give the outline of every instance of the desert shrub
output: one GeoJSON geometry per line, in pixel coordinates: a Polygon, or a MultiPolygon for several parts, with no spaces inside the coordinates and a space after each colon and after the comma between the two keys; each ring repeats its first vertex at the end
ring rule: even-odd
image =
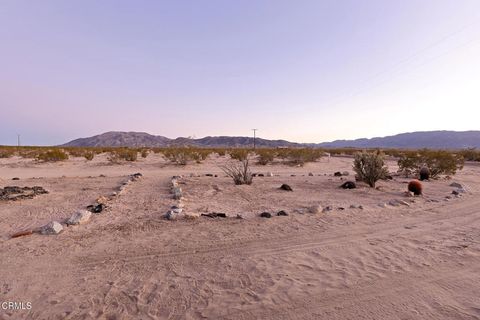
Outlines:
{"type": "Polygon", "coordinates": [[[275,155],[275,151],[272,149],[259,149],[254,152],[258,155],[258,164],[262,165],[266,165],[269,163],[273,162],[276,154],[275,155]]]}
{"type": "Polygon", "coordinates": [[[109,152],[108,160],[111,162],[116,163],[122,161],[130,161],[132,162],[137,160],[138,153],[137,150],[124,148],[120,148],[122,149],[116,149],[109,152]]]}
{"type": "Polygon", "coordinates": [[[90,161],[93,160],[93,159],[95,155],[95,153],[91,151],[88,151],[84,153],[83,156],[86,160],[90,161]]]}
{"type": "Polygon", "coordinates": [[[49,162],[63,161],[68,159],[69,157],[67,153],[64,150],[60,149],[51,149],[53,150],[49,150],[39,153],[36,158],[36,159],[40,161],[49,162]]]}
{"type": "Polygon", "coordinates": [[[253,181],[253,176],[250,170],[249,160],[248,157],[245,159],[231,162],[225,165],[220,167],[224,172],[227,176],[231,177],[236,185],[245,185],[243,184],[250,185],[253,181]]]}
{"type": "Polygon", "coordinates": [[[12,157],[15,153],[15,151],[11,148],[4,148],[6,149],[1,149],[0,152],[0,158],[8,158],[12,157]]]}
{"type": "Polygon", "coordinates": [[[141,149],[140,153],[142,158],[147,158],[149,151],[148,149],[141,149]]]}
{"type": "Polygon", "coordinates": [[[440,150],[429,150],[425,149],[418,152],[409,152],[402,155],[398,161],[399,171],[404,173],[408,176],[413,173],[418,176],[421,169],[424,167],[428,169],[430,173],[430,177],[435,178],[442,174],[453,175],[459,170],[463,169],[464,160],[461,154],[456,154],[451,152],[440,150]]]}
{"type": "Polygon", "coordinates": [[[308,162],[314,162],[321,158],[324,153],[322,149],[316,149],[302,148],[300,149],[289,149],[287,154],[287,158],[289,163],[295,165],[303,165],[308,162]]]}
{"type": "Polygon", "coordinates": [[[479,151],[474,148],[469,148],[462,151],[458,153],[463,157],[465,161],[480,161],[480,151],[479,151]]]}
{"type": "Polygon", "coordinates": [[[249,150],[247,149],[232,149],[228,152],[231,158],[236,160],[243,161],[247,159],[249,154],[249,150]]]}
{"type": "Polygon", "coordinates": [[[168,159],[170,162],[181,165],[187,165],[188,162],[191,158],[191,154],[184,148],[168,148],[163,151],[163,153],[164,157],[168,159]]]}
{"type": "Polygon", "coordinates": [[[380,151],[370,152],[364,151],[355,155],[353,168],[357,175],[360,180],[366,182],[370,187],[374,187],[377,181],[384,178],[388,174],[388,170],[384,163],[384,155],[380,151]]]}
{"type": "Polygon", "coordinates": [[[227,151],[227,150],[223,148],[218,148],[220,149],[216,149],[215,151],[218,155],[222,157],[226,155],[227,151]]]}

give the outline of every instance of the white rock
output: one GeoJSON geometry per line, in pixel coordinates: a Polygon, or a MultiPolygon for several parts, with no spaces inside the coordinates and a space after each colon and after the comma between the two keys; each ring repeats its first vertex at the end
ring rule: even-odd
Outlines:
{"type": "Polygon", "coordinates": [[[67,225],[77,225],[82,224],[88,222],[91,217],[92,213],[90,211],[84,210],[79,210],[73,214],[67,221],[67,225]]]}
{"type": "Polygon", "coordinates": [[[267,172],[265,176],[268,177],[273,177],[273,173],[271,172],[267,172]]]}
{"type": "Polygon", "coordinates": [[[183,210],[180,208],[176,207],[172,207],[172,209],[168,211],[165,215],[165,218],[169,220],[175,220],[179,218],[182,214],[183,210]]]}
{"type": "Polygon", "coordinates": [[[58,234],[63,231],[63,227],[60,223],[56,221],[53,221],[49,223],[41,228],[40,232],[44,235],[53,235],[58,234]]]}

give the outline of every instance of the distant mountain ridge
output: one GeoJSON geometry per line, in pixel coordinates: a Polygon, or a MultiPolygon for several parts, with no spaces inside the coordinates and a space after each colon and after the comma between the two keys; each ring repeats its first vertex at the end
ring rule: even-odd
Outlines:
{"type": "MultiPolygon", "coordinates": [[[[213,137],[209,136],[198,139],[180,137],[175,139],[171,139],[163,136],[152,135],[142,132],[115,132],[113,131],[86,138],[75,139],[61,146],[90,147],[157,147],[180,146],[219,147],[238,147],[253,146],[254,141],[253,137],[242,137],[220,136],[213,137]]],[[[284,140],[269,140],[260,138],[256,138],[255,142],[258,147],[298,147],[303,144],[294,143],[284,140]]]]}
{"type": "MultiPolygon", "coordinates": [[[[389,148],[412,149],[424,148],[441,149],[451,149],[480,148],[480,131],[465,131],[461,132],[453,131],[427,131],[421,132],[404,133],[392,136],[371,138],[372,139],[338,140],[332,142],[316,143],[297,143],[284,140],[271,140],[259,138],[256,139],[256,145],[260,147],[311,147],[334,148],[344,148],[348,147],[357,148],[389,148]]],[[[196,139],[180,137],[175,139],[171,139],[163,136],[153,135],[142,132],[118,132],[112,131],[86,138],[75,139],[61,146],[94,147],[156,147],[179,146],[220,147],[242,147],[253,146],[253,137],[212,136],[196,139]]]]}

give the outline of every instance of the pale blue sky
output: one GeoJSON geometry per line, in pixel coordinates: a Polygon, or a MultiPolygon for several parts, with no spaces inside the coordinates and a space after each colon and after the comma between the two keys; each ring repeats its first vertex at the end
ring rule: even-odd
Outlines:
{"type": "Polygon", "coordinates": [[[442,129],[463,130],[480,129],[477,111],[480,105],[480,0],[413,0],[249,1],[133,1],[50,1],[0,0],[0,144],[16,144],[16,134],[21,133],[23,144],[59,144],[75,138],[88,136],[112,130],[141,131],[167,136],[251,135],[251,128],[258,128],[260,137],[303,142],[320,142],[328,140],[380,136],[409,131],[442,129]]]}

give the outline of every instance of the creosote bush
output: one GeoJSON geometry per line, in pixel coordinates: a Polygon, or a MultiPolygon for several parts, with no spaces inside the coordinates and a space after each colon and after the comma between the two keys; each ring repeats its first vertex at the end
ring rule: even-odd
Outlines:
{"type": "Polygon", "coordinates": [[[108,160],[113,163],[117,163],[123,160],[124,161],[130,161],[132,162],[137,160],[138,153],[136,149],[121,148],[117,149],[116,149],[109,152],[108,160]]]}
{"type": "Polygon", "coordinates": [[[453,175],[459,170],[463,169],[464,161],[463,155],[441,150],[432,150],[422,149],[424,150],[405,152],[398,161],[399,172],[404,173],[407,177],[412,174],[419,175],[422,168],[427,168],[431,178],[435,178],[442,174],[453,175]]]}
{"type": "Polygon", "coordinates": [[[380,151],[370,152],[364,151],[355,155],[353,168],[357,175],[360,180],[366,182],[370,187],[374,187],[377,181],[384,178],[388,174],[388,170],[384,163],[384,155],[380,151]]]}
{"type": "Polygon", "coordinates": [[[231,177],[236,185],[248,185],[252,184],[253,180],[253,176],[250,170],[249,158],[244,159],[236,161],[232,161],[226,165],[219,167],[224,171],[227,176],[231,177]]]}
{"type": "Polygon", "coordinates": [[[69,157],[67,153],[64,150],[60,149],[54,149],[52,150],[48,150],[41,153],[37,155],[36,159],[40,161],[49,162],[54,162],[67,160],[69,157]]]}
{"type": "Polygon", "coordinates": [[[276,154],[276,152],[272,149],[259,149],[254,152],[258,155],[258,164],[263,165],[268,165],[266,164],[271,163],[274,161],[276,154]]]}

